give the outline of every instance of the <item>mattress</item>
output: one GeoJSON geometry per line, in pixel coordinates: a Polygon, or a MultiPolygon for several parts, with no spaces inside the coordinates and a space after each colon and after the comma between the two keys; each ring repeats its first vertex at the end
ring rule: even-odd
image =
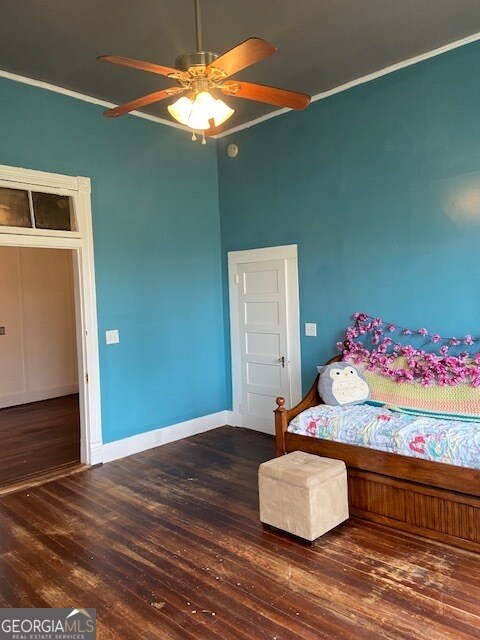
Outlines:
{"type": "Polygon", "coordinates": [[[287,430],[291,433],[375,449],[387,452],[475,469],[480,469],[480,421],[464,421],[455,419],[415,415],[397,410],[365,404],[344,407],[340,406],[319,405],[308,409],[300,414],[290,422],[287,430]]]}

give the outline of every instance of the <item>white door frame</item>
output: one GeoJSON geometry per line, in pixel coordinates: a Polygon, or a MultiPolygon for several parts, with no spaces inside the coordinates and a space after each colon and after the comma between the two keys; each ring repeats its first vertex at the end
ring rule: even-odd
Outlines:
{"type": "Polygon", "coordinates": [[[238,317],[237,264],[275,260],[286,260],[287,310],[287,335],[289,355],[290,377],[290,394],[292,407],[302,400],[300,332],[299,303],[298,272],[297,245],[280,246],[248,250],[228,252],[228,271],[229,293],[230,324],[231,358],[233,421],[236,426],[243,426],[241,406],[242,399],[241,346],[238,317]]]}
{"type": "Polygon", "coordinates": [[[102,461],[102,435],[100,393],[100,381],[96,300],[91,205],[91,183],[89,178],[68,176],[0,165],[0,187],[35,190],[69,196],[73,199],[78,231],[71,232],[0,226],[0,246],[28,247],[70,249],[76,257],[74,275],[76,282],[76,312],[81,430],[81,462],[88,464],[96,464],[102,461]]]}

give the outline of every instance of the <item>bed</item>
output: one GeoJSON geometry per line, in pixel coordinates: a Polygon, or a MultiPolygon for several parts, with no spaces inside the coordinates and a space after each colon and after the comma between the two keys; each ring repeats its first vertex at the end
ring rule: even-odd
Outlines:
{"type": "MultiPolygon", "coordinates": [[[[451,446],[439,445],[440,441],[428,427],[428,421],[380,407],[366,406],[351,415],[343,409],[323,406],[317,391],[318,376],[303,400],[295,408],[287,409],[283,398],[278,398],[275,414],[276,454],[281,455],[297,450],[346,461],[348,473],[350,511],[352,515],[476,552],[480,552],[480,426],[474,421],[468,426],[450,421],[443,424],[451,446]]],[[[340,356],[329,362],[341,361],[340,356]]]]}

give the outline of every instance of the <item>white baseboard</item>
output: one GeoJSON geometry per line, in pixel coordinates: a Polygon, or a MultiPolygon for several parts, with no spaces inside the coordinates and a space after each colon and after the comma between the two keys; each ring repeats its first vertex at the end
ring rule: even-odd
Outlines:
{"type": "Polygon", "coordinates": [[[90,447],[90,461],[87,463],[93,466],[103,463],[103,444],[95,444],[90,447]]]}
{"type": "Polygon", "coordinates": [[[47,389],[27,391],[20,392],[3,396],[0,397],[0,408],[4,408],[16,406],[24,404],[46,400],[78,393],[79,390],[78,383],[60,386],[47,389]]]}
{"type": "Polygon", "coordinates": [[[242,428],[245,428],[263,433],[270,435],[275,435],[275,429],[273,425],[271,427],[263,426],[254,426],[256,427],[245,426],[242,428]]]}
{"type": "Polygon", "coordinates": [[[125,457],[178,440],[214,429],[227,424],[232,424],[229,419],[230,411],[222,411],[217,413],[204,416],[173,425],[143,433],[108,443],[103,445],[101,455],[101,460],[98,460],[100,451],[95,451],[95,457],[99,462],[102,461],[105,463],[125,457]]]}
{"type": "Polygon", "coordinates": [[[240,413],[230,410],[231,411],[226,411],[228,422],[226,423],[232,426],[242,426],[242,418],[240,413]]]}

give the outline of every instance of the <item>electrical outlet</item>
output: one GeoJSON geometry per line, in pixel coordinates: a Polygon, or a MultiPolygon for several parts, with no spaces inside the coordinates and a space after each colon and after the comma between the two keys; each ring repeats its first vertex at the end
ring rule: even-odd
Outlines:
{"type": "Polygon", "coordinates": [[[316,323],[305,323],[305,334],[306,336],[315,337],[317,336],[317,327],[316,323]]]}

